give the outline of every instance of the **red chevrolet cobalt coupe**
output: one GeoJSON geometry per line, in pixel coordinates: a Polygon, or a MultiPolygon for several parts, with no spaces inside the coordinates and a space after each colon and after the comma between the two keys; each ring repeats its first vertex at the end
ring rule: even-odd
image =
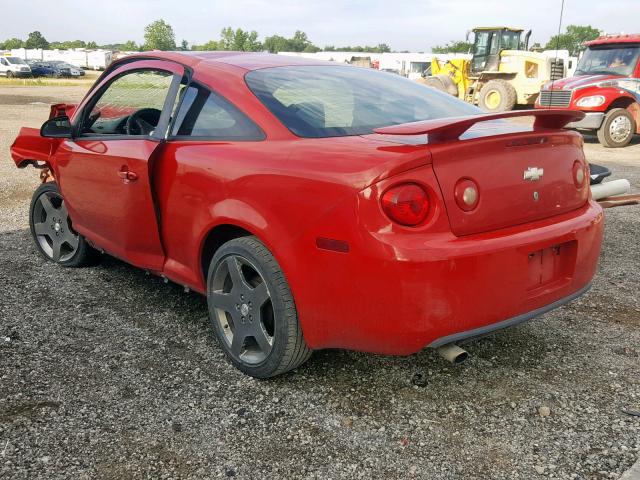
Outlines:
{"type": "Polygon", "coordinates": [[[404,356],[428,347],[440,348],[530,319],[581,295],[589,287],[598,259],[603,231],[603,212],[591,198],[580,134],[561,129],[584,114],[573,111],[524,111],[488,115],[459,100],[396,75],[344,65],[268,54],[151,52],[113,62],[79,105],[56,105],[41,130],[23,128],[11,149],[16,166],[35,165],[52,176],[35,191],[30,210],[31,229],[37,248],[47,258],[69,268],[88,264],[102,251],[206,295],[215,336],[232,363],[249,376],[270,377],[300,366],[314,349],[341,348],[404,356]],[[533,123],[516,123],[504,119],[516,116],[533,116],[533,123]]]}

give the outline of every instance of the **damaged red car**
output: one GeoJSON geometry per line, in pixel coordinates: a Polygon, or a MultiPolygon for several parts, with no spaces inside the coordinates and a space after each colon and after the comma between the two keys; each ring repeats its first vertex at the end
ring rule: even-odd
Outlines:
{"type": "Polygon", "coordinates": [[[35,191],[29,214],[35,246],[46,258],[69,268],[92,264],[102,251],[206,295],[214,333],[230,361],[245,374],[268,378],[300,366],[315,349],[340,348],[404,356],[431,346],[460,359],[454,343],[523,322],[576,298],[588,289],[597,265],[603,232],[603,212],[591,198],[581,135],[561,128],[585,115],[575,111],[521,111],[489,115],[453,97],[395,75],[344,65],[275,55],[225,52],[175,53],[150,52],[121,59],[107,69],[79,105],[57,105],[41,130],[23,128],[11,149],[16,166],[47,168],[51,178],[35,191]],[[514,116],[533,116],[533,123],[512,123],[514,116]]]}

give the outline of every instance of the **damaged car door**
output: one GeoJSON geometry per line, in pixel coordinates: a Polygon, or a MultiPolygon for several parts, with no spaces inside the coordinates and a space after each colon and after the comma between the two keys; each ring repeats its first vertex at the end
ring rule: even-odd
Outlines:
{"type": "Polygon", "coordinates": [[[63,140],[56,152],[57,179],[76,230],[98,247],[137,266],[157,271],[162,269],[164,255],[159,232],[151,185],[151,165],[166,134],[175,100],[184,72],[180,65],[162,61],[143,60],[124,65],[107,76],[90,97],[83,102],[73,119],[72,138],[63,140]]]}

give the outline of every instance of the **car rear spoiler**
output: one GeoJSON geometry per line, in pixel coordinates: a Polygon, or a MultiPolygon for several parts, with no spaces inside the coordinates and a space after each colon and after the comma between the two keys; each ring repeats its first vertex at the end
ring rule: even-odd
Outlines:
{"type": "Polygon", "coordinates": [[[472,126],[480,122],[518,117],[535,117],[534,128],[551,129],[559,129],[574,121],[580,120],[585,117],[585,112],[564,109],[556,110],[527,110],[446,118],[421,121],[378,128],[374,129],[374,133],[388,135],[416,135],[429,134],[429,143],[443,142],[457,139],[472,126]]]}

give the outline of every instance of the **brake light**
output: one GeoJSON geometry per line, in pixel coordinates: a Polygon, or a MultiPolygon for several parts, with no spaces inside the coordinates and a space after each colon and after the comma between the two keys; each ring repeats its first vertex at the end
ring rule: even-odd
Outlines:
{"type": "Polygon", "coordinates": [[[477,184],[472,180],[464,177],[457,182],[454,188],[454,196],[457,204],[463,211],[471,211],[477,207],[479,200],[479,190],[477,184]]]}
{"type": "Polygon", "coordinates": [[[411,183],[399,185],[390,188],[382,195],[381,202],[382,208],[386,215],[393,221],[399,224],[407,226],[416,226],[425,220],[428,214],[430,205],[428,193],[417,184],[411,183]]]}
{"type": "Polygon", "coordinates": [[[575,186],[579,189],[583,186],[586,177],[585,168],[580,161],[575,161],[573,165],[573,178],[575,186]]]}

